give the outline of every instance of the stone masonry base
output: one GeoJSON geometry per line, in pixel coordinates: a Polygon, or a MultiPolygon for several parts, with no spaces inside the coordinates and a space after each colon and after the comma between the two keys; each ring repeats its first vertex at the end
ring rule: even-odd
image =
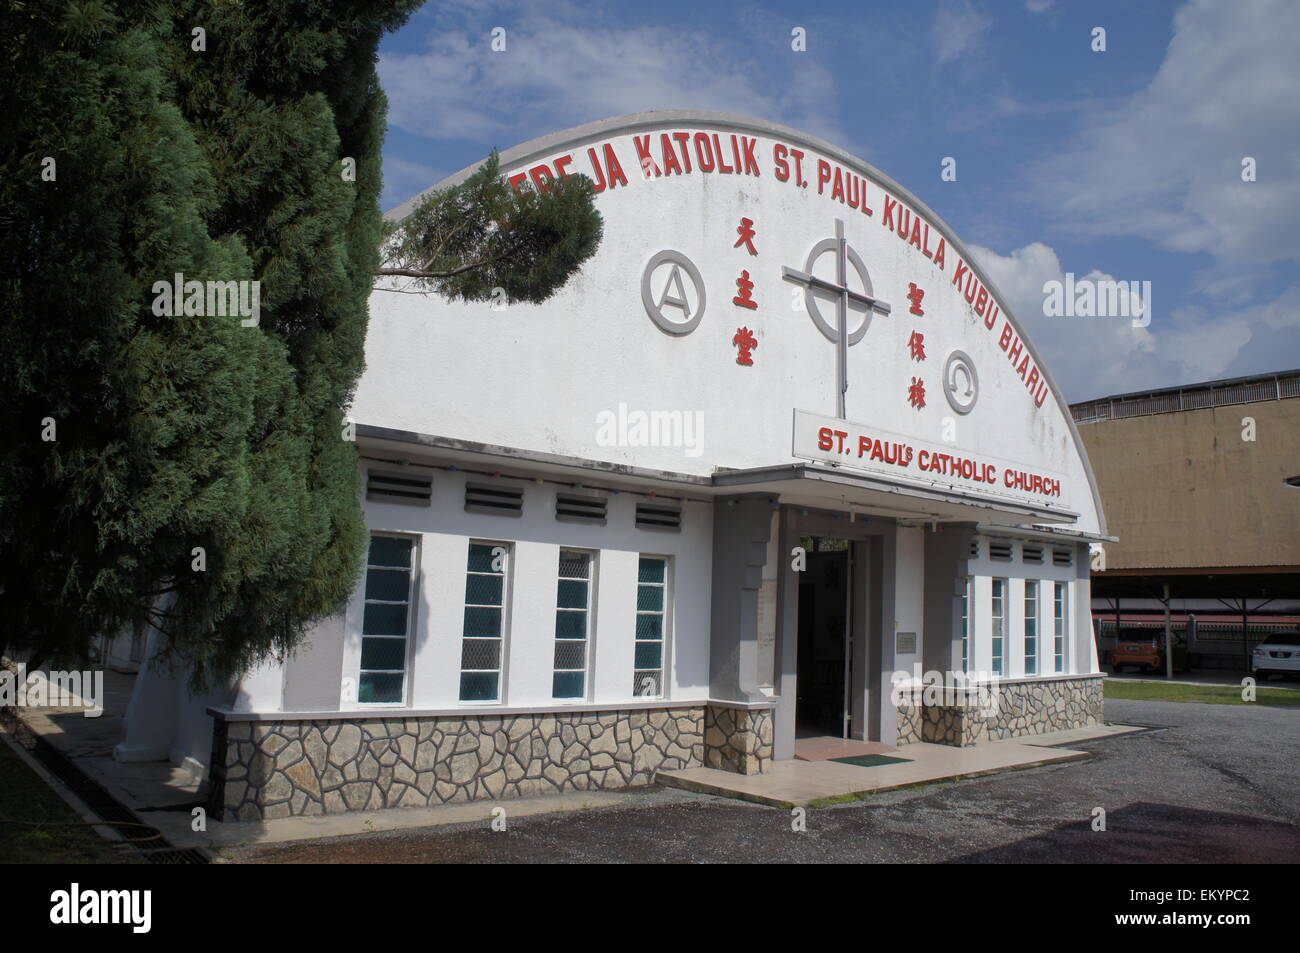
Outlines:
{"type": "Polygon", "coordinates": [[[983,740],[996,740],[1101,724],[1103,720],[1102,674],[1063,679],[1000,682],[996,700],[996,713],[987,716],[976,705],[953,704],[927,705],[919,702],[898,706],[898,745],[923,742],[967,747],[983,740]]]}
{"type": "Polygon", "coordinates": [[[769,709],[740,709],[711,705],[705,708],[705,762],[707,766],[748,775],[764,773],[770,770],[774,755],[773,712],[769,709]]]}
{"type": "Polygon", "coordinates": [[[273,721],[217,720],[210,771],[209,811],[216,819],[245,821],[529,796],[567,791],[607,790],[651,783],[656,771],[696,767],[707,763],[748,774],[766,770],[772,758],[772,712],[736,710],[723,706],[697,705],[663,708],[486,715],[435,715],[296,720],[289,713],[273,721]]]}

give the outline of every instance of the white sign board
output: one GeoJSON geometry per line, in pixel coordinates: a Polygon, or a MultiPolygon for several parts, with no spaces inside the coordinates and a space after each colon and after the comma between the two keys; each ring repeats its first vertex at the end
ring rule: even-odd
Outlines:
{"type": "Polygon", "coordinates": [[[843,420],[795,409],[794,414],[792,455],[798,458],[876,473],[897,482],[1016,498],[1042,504],[1059,504],[1064,493],[1060,474],[1039,468],[1031,470],[989,455],[964,452],[953,447],[928,442],[870,425],[843,420]]]}

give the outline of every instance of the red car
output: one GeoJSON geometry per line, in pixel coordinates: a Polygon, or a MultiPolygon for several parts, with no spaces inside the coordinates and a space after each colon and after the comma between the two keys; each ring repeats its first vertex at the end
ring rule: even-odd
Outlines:
{"type": "MultiPolygon", "coordinates": [[[[1142,639],[1130,638],[1118,641],[1111,657],[1112,672],[1119,673],[1126,667],[1134,667],[1140,671],[1165,672],[1164,633],[1160,632],[1150,638],[1142,639]]],[[[1173,638],[1173,672],[1184,672],[1190,669],[1187,647],[1175,634],[1173,638]]]]}

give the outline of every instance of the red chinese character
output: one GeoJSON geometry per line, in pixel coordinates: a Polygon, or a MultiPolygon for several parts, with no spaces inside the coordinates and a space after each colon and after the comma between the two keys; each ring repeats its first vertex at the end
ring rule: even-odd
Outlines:
{"type": "Polygon", "coordinates": [[[908,399],[910,404],[917,409],[925,407],[925,387],[923,382],[920,378],[913,377],[908,390],[908,399]]]}
{"type": "Polygon", "coordinates": [[[922,333],[913,330],[909,339],[909,345],[911,357],[915,361],[922,361],[926,359],[926,355],[924,347],[924,337],[922,333]]]}
{"type": "Polygon", "coordinates": [[[755,236],[755,231],[753,227],[753,220],[743,216],[737,230],[740,237],[732,247],[740,247],[743,243],[752,255],[758,254],[752,240],[755,236]]]}
{"type": "Polygon", "coordinates": [[[909,283],[909,292],[906,297],[913,302],[909,312],[916,315],[924,315],[924,311],[921,308],[921,302],[924,296],[925,292],[914,283],[909,283]]]}
{"type": "Polygon", "coordinates": [[[759,345],[752,331],[746,327],[741,327],[737,331],[731,343],[738,348],[737,364],[753,366],[752,351],[759,345]]]}
{"type": "Polygon", "coordinates": [[[755,283],[750,279],[748,270],[743,270],[741,276],[735,280],[739,290],[739,294],[733,298],[733,304],[750,309],[757,309],[757,304],[751,295],[755,283]]]}

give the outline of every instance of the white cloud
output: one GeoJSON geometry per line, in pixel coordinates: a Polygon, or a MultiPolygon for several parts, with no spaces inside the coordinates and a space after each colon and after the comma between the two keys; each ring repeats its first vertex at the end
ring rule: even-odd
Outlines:
{"type": "MultiPolygon", "coordinates": [[[[1300,231],[1294,226],[1300,207],[1300,70],[1295,70],[1295,36],[1300,33],[1300,4],[1284,0],[1231,4],[1195,0],[1178,9],[1164,59],[1147,87],[1106,108],[1087,103],[1080,131],[1061,151],[1034,166],[1030,179],[1033,196],[1052,213],[1062,233],[1085,238],[1141,238],[1171,252],[1207,256],[1189,287],[1168,293],[1170,312],[1162,313],[1160,286],[1145,360],[1129,380],[1113,380],[1133,367],[1135,351],[1123,351],[1121,322],[1085,321],[1103,340],[1098,376],[1084,394],[1228,376],[1297,362],[1300,294],[1294,267],[1300,260],[1300,231]],[[1242,160],[1249,155],[1257,162],[1257,182],[1242,182],[1242,160]],[[1175,297],[1202,302],[1174,307],[1175,297]]],[[[1044,326],[1041,318],[1028,319],[1035,342],[1056,353],[1058,370],[1076,353],[1085,353],[1092,338],[1066,326],[1044,326]]],[[[995,255],[989,266],[1007,273],[1008,282],[1026,281],[1034,256],[1022,248],[1006,259],[995,255]]],[[[1057,376],[1079,379],[1072,369],[1057,376]]]]}
{"type": "Polygon", "coordinates": [[[386,211],[397,206],[408,198],[428,188],[445,177],[447,173],[438,171],[432,167],[391,155],[385,155],[383,162],[383,189],[380,199],[380,207],[386,211]]]}
{"type": "MultiPolygon", "coordinates": [[[[1162,313],[1158,288],[1153,288],[1154,316],[1150,327],[1135,327],[1129,317],[1050,317],[1045,314],[1045,282],[1066,280],[1064,270],[1055,249],[1036,241],[1005,256],[976,244],[968,247],[1040,353],[1069,402],[1183,381],[1202,380],[1221,375],[1234,361],[1250,335],[1241,333],[1251,322],[1247,314],[1226,320],[1188,311],[1162,313]]],[[[1075,281],[1108,281],[1114,277],[1094,268],[1075,281]]]]}
{"type": "Polygon", "coordinates": [[[1087,237],[1137,236],[1176,252],[1210,254],[1217,264],[1203,275],[1201,291],[1241,303],[1243,287],[1274,262],[1300,262],[1300,230],[1295,228],[1296,211],[1300,208],[1300,128],[1295,105],[1300,99],[1300,70],[1295,69],[1295,38],[1300,32],[1300,5],[1289,0],[1269,0],[1240,4],[1193,0],[1174,15],[1174,34],[1160,68],[1149,85],[1116,106],[1092,112],[1077,137],[1062,152],[1039,165],[1034,176],[1038,198],[1057,211],[1064,228],[1087,237]],[[1258,181],[1242,182],[1242,159],[1248,155],[1258,160],[1258,181]]]}
{"type": "Polygon", "coordinates": [[[601,118],[650,109],[690,108],[718,110],[795,123],[806,130],[841,141],[845,138],[833,118],[835,80],[830,72],[809,54],[790,54],[790,60],[757,66],[752,50],[732,37],[683,28],[604,26],[598,16],[580,16],[565,8],[565,20],[532,13],[519,14],[507,34],[507,48],[503,53],[490,50],[488,30],[439,29],[431,33],[427,52],[382,55],[378,70],[390,101],[389,121],[415,134],[440,139],[457,138],[495,142],[504,149],[531,135],[601,118]],[[797,76],[797,82],[771,82],[773,68],[797,76]],[[536,127],[521,135],[519,116],[528,116],[536,127]]]}
{"type": "Polygon", "coordinates": [[[941,65],[979,48],[983,41],[984,35],[991,24],[991,18],[975,9],[969,0],[944,0],[937,11],[932,27],[932,36],[936,50],[937,62],[941,65]]]}

